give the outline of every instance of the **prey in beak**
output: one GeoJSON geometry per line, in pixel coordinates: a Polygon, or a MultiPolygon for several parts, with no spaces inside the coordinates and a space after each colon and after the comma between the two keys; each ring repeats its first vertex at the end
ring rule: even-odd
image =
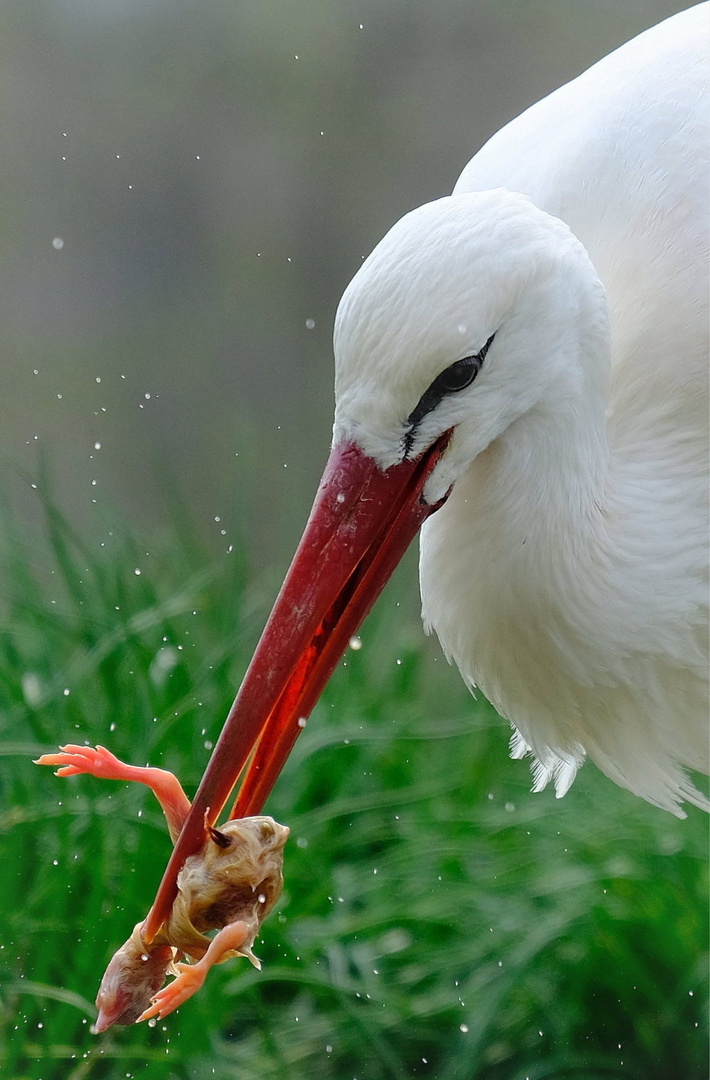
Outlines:
{"type": "Polygon", "coordinates": [[[352,441],[340,441],[331,451],[306,528],[292,563],[182,827],[153,904],[141,931],[144,942],[149,946],[170,914],[182,865],[204,844],[205,826],[215,822],[246,765],[246,769],[230,818],[258,815],[312,709],[350,639],[370,609],[423,521],[443,503],[427,504],[422,497],[424,485],[447,447],[452,432],[447,432],[418,458],[403,460],[384,471],[352,441]]]}

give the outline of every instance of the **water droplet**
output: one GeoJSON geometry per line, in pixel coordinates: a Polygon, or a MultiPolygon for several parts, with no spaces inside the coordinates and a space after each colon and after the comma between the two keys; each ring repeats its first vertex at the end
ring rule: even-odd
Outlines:
{"type": "Polygon", "coordinates": [[[362,647],[362,642],[360,638],[356,636],[352,636],[349,641],[349,646],[351,650],[355,651],[359,651],[362,647]]]}
{"type": "Polygon", "coordinates": [[[463,1024],[459,1025],[459,1030],[463,1033],[468,1033],[469,1029],[467,1025],[466,1024],[463,1024]]]}
{"type": "Polygon", "coordinates": [[[59,237],[55,237],[52,241],[52,245],[55,250],[60,250],[64,247],[64,242],[63,238],[59,237]]]}
{"type": "Polygon", "coordinates": [[[307,318],[305,324],[306,328],[310,330],[314,329],[316,324],[314,319],[312,318],[307,318]]]}

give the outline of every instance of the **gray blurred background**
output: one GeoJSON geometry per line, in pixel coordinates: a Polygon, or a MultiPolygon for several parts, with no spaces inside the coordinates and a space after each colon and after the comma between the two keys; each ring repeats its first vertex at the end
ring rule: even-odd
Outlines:
{"type": "Polygon", "coordinates": [[[113,519],[128,518],[140,531],[168,528],[177,499],[190,504],[196,525],[216,551],[246,533],[259,561],[285,560],[302,527],[328,448],[332,408],[331,327],[339,296],[363,257],[395,220],[414,206],[449,192],[466,161],[493,132],[525,107],[640,31],[688,4],[667,0],[7,0],[0,7],[0,203],[2,210],[0,293],[3,488],[30,521],[40,454],[51,467],[55,496],[85,535],[99,537],[113,519]]]}

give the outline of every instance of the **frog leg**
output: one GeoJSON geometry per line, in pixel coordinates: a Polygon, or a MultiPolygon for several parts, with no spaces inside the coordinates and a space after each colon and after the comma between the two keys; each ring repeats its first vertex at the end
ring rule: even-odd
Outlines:
{"type": "Polygon", "coordinates": [[[139,1016],[137,1022],[155,1017],[163,1018],[177,1008],[193,995],[201,986],[210,968],[228,958],[227,954],[241,947],[249,935],[249,928],[244,921],[237,921],[222,928],[212,940],[204,956],[197,962],[192,964],[178,963],[174,965],[178,974],[174,981],[160,990],[152,997],[150,1007],[139,1016]]]}
{"type": "Polygon", "coordinates": [[[190,803],[176,777],[170,772],[157,768],[133,766],[122,762],[103,746],[90,747],[72,744],[60,747],[60,753],[42,755],[35,763],[45,765],[58,765],[55,776],[69,776],[79,774],[88,774],[99,778],[137,782],[148,786],[156,796],[165,815],[171,838],[174,844],[190,809],[190,803]]]}

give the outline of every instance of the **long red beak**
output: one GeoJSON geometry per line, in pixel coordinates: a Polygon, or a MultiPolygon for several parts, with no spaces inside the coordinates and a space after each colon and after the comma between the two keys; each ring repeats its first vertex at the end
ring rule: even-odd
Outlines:
{"type": "Polygon", "coordinates": [[[444,502],[428,506],[421,497],[424,484],[449,443],[449,431],[419,458],[403,461],[384,472],[352,442],[340,442],[330,454],[304,534],[197,791],[143,929],[145,942],[149,944],[168,915],[176,893],[176,877],[185,859],[204,843],[205,815],[211,824],[218,816],[253,750],[231,817],[258,814],[306,720],[353,633],[364,619],[422,522],[444,502]]]}

